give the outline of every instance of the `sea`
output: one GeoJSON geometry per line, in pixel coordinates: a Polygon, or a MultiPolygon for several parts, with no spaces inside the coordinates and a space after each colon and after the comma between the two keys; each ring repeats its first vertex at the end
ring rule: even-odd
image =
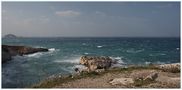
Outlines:
{"type": "Polygon", "coordinates": [[[2,64],[2,88],[23,88],[30,87],[35,84],[52,76],[57,75],[65,75],[69,74],[74,73],[74,68],[83,67],[79,63],[80,57],[84,55],[97,56],[108,56],[118,61],[118,63],[125,65],[134,64],[138,65],[157,64],[180,63],[180,38],[144,38],[136,37],[138,38],[131,37],[133,38],[123,37],[65,37],[43,38],[37,37],[35,38],[2,38],[2,44],[11,45],[22,45],[29,46],[37,48],[47,48],[50,50],[47,52],[40,52],[32,54],[21,56],[14,56],[12,60],[6,63],[2,64]]]}

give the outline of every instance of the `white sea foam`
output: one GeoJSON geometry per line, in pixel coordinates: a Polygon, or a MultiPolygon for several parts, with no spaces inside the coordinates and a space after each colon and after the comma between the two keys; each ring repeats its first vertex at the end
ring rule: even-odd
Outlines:
{"type": "Polygon", "coordinates": [[[73,59],[72,57],[71,59],[61,60],[56,60],[53,62],[60,63],[69,63],[78,64],[80,59],[81,58],[75,58],[73,59]]]}
{"type": "Polygon", "coordinates": [[[176,48],[176,50],[180,50],[180,48],[176,48]]]}
{"type": "Polygon", "coordinates": [[[149,56],[155,56],[166,55],[165,53],[156,53],[152,54],[149,54],[149,56]]]}
{"type": "Polygon", "coordinates": [[[158,61],[155,63],[160,64],[166,64],[164,62],[158,61]]]}
{"type": "Polygon", "coordinates": [[[97,48],[102,48],[104,46],[97,46],[97,48]]]}
{"type": "Polygon", "coordinates": [[[80,69],[84,69],[86,67],[83,65],[77,65],[79,64],[75,65],[71,68],[73,69],[78,68],[80,69]]]}
{"type": "Polygon", "coordinates": [[[49,51],[47,52],[39,52],[31,54],[25,55],[23,56],[27,57],[31,57],[38,58],[44,55],[52,53],[56,51],[59,51],[59,49],[51,48],[47,50],[49,51]]]}
{"type": "Polygon", "coordinates": [[[57,49],[53,48],[51,48],[47,50],[51,51],[55,51],[57,49]]]}
{"type": "Polygon", "coordinates": [[[141,52],[143,52],[145,50],[143,49],[139,50],[136,50],[136,53],[141,52]]]}
{"type": "Polygon", "coordinates": [[[110,57],[112,60],[117,61],[118,64],[125,64],[122,59],[124,58],[122,57],[110,57]]]}
{"type": "Polygon", "coordinates": [[[39,46],[35,46],[35,48],[45,48],[47,47],[39,46]]]}
{"type": "Polygon", "coordinates": [[[121,60],[122,57],[116,57],[113,59],[120,60],[121,60]]]}
{"type": "Polygon", "coordinates": [[[145,51],[143,50],[145,49],[135,50],[132,48],[128,50],[125,52],[132,53],[137,53],[145,51]]]}
{"type": "Polygon", "coordinates": [[[90,54],[86,52],[84,54],[86,55],[90,54]]]}
{"type": "MultiPolygon", "coordinates": [[[[52,52],[60,49],[50,48],[49,47],[48,51],[52,52]]],[[[37,46],[34,48],[46,48],[48,47],[37,46]]]]}
{"type": "Polygon", "coordinates": [[[163,53],[162,53],[159,55],[167,55],[163,53]]]}
{"type": "Polygon", "coordinates": [[[82,43],[82,45],[86,45],[86,43],[82,43]]]}
{"type": "Polygon", "coordinates": [[[116,63],[112,63],[112,67],[111,65],[112,69],[114,67],[122,67],[127,63],[124,63],[123,59],[122,61],[123,57],[109,57],[114,61],[116,61],[116,63]]]}
{"type": "Polygon", "coordinates": [[[151,62],[146,61],[145,64],[147,65],[151,64],[151,62]]]}
{"type": "Polygon", "coordinates": [[[37,57],[37,58],[43,55],[43,53],[41,52],[37,52],[39,53],[35,53],[26,55],[23,56],[30,57],[37,57]]]}
{"type": "Polygon", "coordinates": [[[114,67],[123,67],[125,63],[124,62],[122,59],[124,57],[110,57],[111,59],[117,62],[118,63],[113,63],[111,67],[113,68],[114,67]]]}

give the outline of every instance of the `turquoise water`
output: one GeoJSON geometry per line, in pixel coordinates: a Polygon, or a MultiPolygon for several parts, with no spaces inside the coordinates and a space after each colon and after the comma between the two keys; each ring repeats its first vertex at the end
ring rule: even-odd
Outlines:
{"type": "Polygon", "coordinates": [[[180,62],[180,38],[18,38],[16,39],[2,39],[2,44],[15,45],[23,45],[35,47],[44,47],[49,49],[49,52],[44,52],[38,53],[22,56],[16,56],[10,61],[2,65],[2,88],[11,87],[27,87],[44,79],[56,74],[68,74],[73,72],[73,68],[81,66],[78,64],[80,56],[85,55],[100,55],[109,56],[113,58],[118,59],[121,63],[130,64],[137,64],[142,65],[152,63],[158,64],[169,63],[175,63],[180,62]]]}

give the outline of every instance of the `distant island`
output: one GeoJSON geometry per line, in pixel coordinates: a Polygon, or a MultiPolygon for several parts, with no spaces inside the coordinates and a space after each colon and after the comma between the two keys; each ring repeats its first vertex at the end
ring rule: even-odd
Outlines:
{"type": "Polygon", "coordinates": [[[12,34],[8,34],[3,37],[4,38],[18,38],[16,35],[12,34]]]}

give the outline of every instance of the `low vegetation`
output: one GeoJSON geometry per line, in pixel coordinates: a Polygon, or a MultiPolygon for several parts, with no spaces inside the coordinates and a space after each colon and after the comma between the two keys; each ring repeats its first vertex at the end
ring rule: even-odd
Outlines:
{"type": "MultiPolygon", "coordinates": [[[[115,73],[115,72],[119,73],[117,72],[122,73],[129,73],[133,71],[134,70],[139,70],[137,71],[144,70],[161,70],[157,68],[153,65],[148,65],[150,66],[130,66],[127,68],[115,68],[106,70],[103,72],[94,72],[94,71],[89,73],[87,72],[81,72],[80,74],[70,75],[66,75],[63,77],[56,77],[49,79],[43,81],[38,84],[31,86],[34,88],[51,88],[61,84],[64,83],[72,81],[83,78],[89,77],[96,78],[103,75],[107,73],[115,73]]],[[[135,80],[134,82],[134,86],[138,87],[152,83],[154,83],[154,81],[146,80],[135,80]]]]}

